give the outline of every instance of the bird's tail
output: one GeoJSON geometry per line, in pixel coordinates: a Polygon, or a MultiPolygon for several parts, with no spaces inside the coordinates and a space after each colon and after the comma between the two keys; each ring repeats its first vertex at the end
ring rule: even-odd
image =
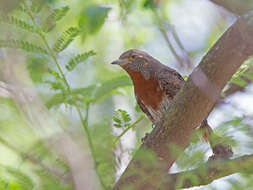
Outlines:
{"type": "Polygon", "coordinates": [[[211,135],[213,131],[212,129],[207,122],[206,118],[201,124],[200,128],[202,131],[202,137],[205,142],[210,142],[211,135]]]}
{"type": "Polygon", "coordinates": [[[223,142],[223,138],[218,136],[214,134],[212,129],[207,122],[206,118],[202,123],[200,127],[200,128],[202,131],[202,136],[204,141],[209,143],[211,147],[213,152],[213,156],[212,156],[208,159],[213,160],[217,158],[228,158],[232,156],[233,154],[233,152],[231,146],[225,142],[223,142]],[[212,139],[211,137],[212,134],[212,139]],[[216,138],[213,138],[214,137],[216,138]]]}

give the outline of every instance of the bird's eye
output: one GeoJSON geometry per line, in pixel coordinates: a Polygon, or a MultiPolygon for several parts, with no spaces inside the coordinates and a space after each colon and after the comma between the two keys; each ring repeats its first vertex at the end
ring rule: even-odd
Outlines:
{"type": "Polygon", "coordinates": [[[134,59],[138,56],[136,55],[131,55],[131,58],[134,59]]]}

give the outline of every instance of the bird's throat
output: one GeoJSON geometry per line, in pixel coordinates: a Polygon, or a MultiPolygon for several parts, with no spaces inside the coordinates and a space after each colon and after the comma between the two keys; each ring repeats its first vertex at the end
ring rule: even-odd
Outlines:
{"type": "Polygon", "coordinates": [[[145,77],[142,72],[134,71],[130,69],[125,69],[128,73],[130,76],[132,80],[134,85],[134,89],[136,97],[140,98],[146,106],[148,106],[155,110],[159,109],[160,104],[163,98],[164,93],[162,91],[159,87],[159,85],[157,81],[154,77],[150,76],[149,79],[145,78],[145,77]]]}

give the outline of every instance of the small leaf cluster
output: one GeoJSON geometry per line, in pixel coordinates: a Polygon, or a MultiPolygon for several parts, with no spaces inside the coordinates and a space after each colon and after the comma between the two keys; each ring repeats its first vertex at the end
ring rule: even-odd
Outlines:
{"type": "Polygon", "coordinates": [[[249,59],[244,62],[244,63],[233,76],[230,82],[242,87],[244,87],[248,84],[247,80],[249,81],[253,81],[253,69],[252,71],[253,63],[253,57],[250,57],[249,59]]]}
{"type": "Polygon", "coordinates": [[[68,6],[64,6],[64,7],[57,9],[53,9],[51,14],[48,16],[43,25],[43,30],[46,32],[48,32],[52,31],[55,27],[58,21],[59,21],[64,17],[65,17],[68,12],[70,8],[68,6]]]}
{"type": "Polygon", "coordinates": [[[126,128],[130,126],[131,124],[131,118],[129,114],[128,115],[127,111],[120,109],[118,109],[114,115],[113,119],[114,123],[113,125],[117,128],[126,128]]]}
{"type": "Polygon", "coordinates": [[[22,29],[25,30],[32,32],[36,32],[36,29],[31,25],[25,21],[21,19],[19,19],[11,15],[3,14],[5,13],[0,13],[0,23],[7,23],[5,24],[13,25],[22,29]]]}
{"type": "Polygon", "coordinates": [[[79,33],[79,29],[75,27],[71,27],[69,28],[61,34],[59,38],[57,40],[54,46],[53,45],[53,50],[57,53],[61,52],[62,51],[67,48],[70,43],[76,38],[79,33]]]}
{"type": "Polygon", "coordinates": [[[96,55],[96,54],[92,49],[91,51],[80,54],[79,54],[73,58],[67,63],[69,64],[65,66],[68,71],[72,71],[79,63],[83,62],[89,58],[91,56],[96,55]]]}
{"type": "Polygon", "coordinates": [[[21,40],[15,40],[12,39],[8,40],[0,40],[0,48],[10,48],[19,49],[29,52],[45,54],[48,54],[47,50],[45,48],[41,47],[29,42],[21,40]]]}
{"type": "Polygon", "coordinates": [[[7,189],[12,190],[10,189],[24,190],[33,189],[35,185],[31,177],[26,174],[18,169],[11,167],[9,167],[2,165],[0,167],[0,173],[7,173],[8,175],[5,174],[6,178],[5,176],[4,178],[2,174],[0,178],[0,189],[7,189]]]}

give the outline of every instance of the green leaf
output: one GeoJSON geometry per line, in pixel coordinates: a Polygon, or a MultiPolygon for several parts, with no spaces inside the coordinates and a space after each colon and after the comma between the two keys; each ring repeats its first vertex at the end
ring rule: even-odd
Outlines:
{"type": "Polygon", "coordinates": [[[137,102],[135,106],[135,111],[139,113],[142,113],[142,111],[139,105],[138,104],[137,102]]]}
{"type": "MultiPolygon", "coordinates": [[[[19,169],[12,167],[1,165],[0,164],[0,168],[2,169],[2,172],[0,173],[5,173],[5,176],[9,176],[3,180],[2,181],[0,177],[0,188],[3,184],[4,181],[6,188],[3,189],[16,190],[29,190],[34,188],[34,183],[30,176],[29,176],[19,169]]],[[[3,174],[2,175],[3,177],[3,174]]]]}
{"type": "Polygon", "coordinates": [[[231,120],[224,122],[223,125],[231,125],[236,127],[237,126],[241,124],[243,119],[240,117],[236,117],[231,120]]]}
{"type": "Polygon", "coordinates": [[[233,76],[230,82],[231,82],[243,87],[247,86],[247,80],[246,82],[244,78],[241,77],[245,77],[249,79],[250,81],[253,77],[252,76],[253,60],[253,56],[250,57],[245,61],[244,62],[233,76]]]}
{"type": "Polygon", "coordinates": [[[145,0],[143,4],[143,7],[147,9],[151,9],[155,8],[155,5],[154,0],[145,0]]]}
{"type": "Polygon", "coordinates": [[[64,90],[65,88],[64,82],[62,81],[45,81],[45,83],[48,83],[51,87],[51,89],[56,90],[64,90]]]}
{"type": "Polygon", "coordinates": [[[130,115],[124,110],[120,109],[118,111],[121,115],[122,118],[124,122],[128,122],[131,121],[130,115]]]}
{"type": "Polygon", "coordinates": [[[247,82],[239,76],[234,78],[230,81],[230,82],[242,87],[246,87],[247,86],[247,82]]]}
{"type": "Polygon", "coordinates": [[[85,39],[86,35],[89,34],[94,34],[102,27],[109,12],[111,8],[102,6],[100,5],[94,4],[85,8],[85,9],[80,16],[79,22],[79,26],[82,32],[82,38],[85,39]]]}
{"type": "Polygon", "coordinates": [[[41,189],[46,190],[70,190],[72,189],[68,186],[63,184],[51,174],[41,170],[37,170],[36,173],[40,180],[40,183],[41,189]]]}
{"type": "Polygon", "coordinates": [[[70,7],[66,6],[58,9],[53,9],[52,12],[47,18],[44,24],[43,29],[44,31],[49,32],[56,26],[57,21],[61,20],[68,12],[70,7]]]}
{"type": "Polygon", "coordinates": [[[72,89],[72,93],[76,95],[88,96],[92,96],[93,93],[96,88],[96,85],[91,85],[85,88],[76,88],[72,89]]]}
{"type": "Polygon", "coordinates": [[[36,30],[33,26],[26,22],[13,16],[9,16],[6,14],[0,13],[0,23],[4,23],[8,24],[13,25],[27,31],[32,32],[36,32],[36,30]]]}
{"type": "Polygon", "coordinates": [[[115,127],[120,128],[126,127],[130,126],[131,117],[130,116],[127,112],[127,111],[120,109],[118,109],[115,113],[113,117],[114,125],[115,127]]]}
{"type": "Polygon", "coordinates": [[[62,80],[61,76],[60,75],[57,71],[50,69],[49,68],[49,73],[53,76],[54,76],[56,80],[62,80]]]}
{"type": "MultiPolygon", "coordinates": [[[[85,88],[78,88],[72,89],[72,94],[75,98],[73,100],[73,97],[68,97],[67,93],[65,91],[63,92],[57,93],[52,96],[46,103],[46,105],[49,109],[55,106],[65,103],[70,104],[74,101],[76,101],[81,104],[81,103],[85,103],[86,100],[91,99],[92,103],[96,103],[99,100],[107,95],[108,95],[114,90],[120,87],[130,86],[132,84],[130,80],[127,76],[121,76],[108,81],[103,82],[99,87],[96,85],[92,85],[85,88]]],[[[127,120],[127,116],[125,119],[127,120]]],[[[54,89],[57,90],[57,88],[54,89]]],[[[57,73],[56,76],[58,75],[57,73]]]]}
{"type": "Polygon", "coordinates": [[[122,125],[118,124],[116,124],[115,122],[114,127],[118,128],[122,128],[122,125]]]}
{"type": "Polygon", "coordinates": [[[242,76],[245,76],[248,80],[253,81],[253,71],[248,71],[242,76]]]}
{"type": "Polygon", "coordinates": [[[68,47],[68,46],[75,38],[79,33],[79,29],[75,27],[71,27],[69,28],[64,32],[63,32],[57,40],[54,46],[53,45],[53,50],[58,53],[62,51],[66,48],[68,47]]]}
{"type": "MultiPolygon", "coordinates": [[[[73,103],[74,100],[70,98],[70,97],[67,93],[63,92],[62,92],[54,94],[48,101],[47,99],[46,105],[48,109],[52,108],[52,107],[60,105],[64,103],[70,104],[74,104],[73,103]]],[[[72,89],[72,96],[73,94],[76,98],[75,101],[81,101],[78,103],[85,103],[85,97],[87,100],[89,96],[90,98],[93,92],[96,87],[95,85],[92,85],[86,88],[80,88],[72,89]]],[[[53,88],[56,90],[57,90],[57,88],[53,88]]]]}
{"type": "Polygon", "coordinates": [[[16,40],[10,39],[12,40],[0,40],[0,48],[6,48],[21,49],[25,51],[30,52],[37,53],[48,54],[47,50],[39,46],[26,41],[20,40],[16,40]]]}
{"type": "Polygon", "coordinates": [[[93,102],[95,102],[99,100],[104,97],[110,93],[114,90],[118,88],[132,85],[132,83],[129,78],[130,77],[124,76],[119,76],[121,77],[114,78],[101,84],[101,86],[97,88],[97,89],[93,98],[93,102]]]}
{"type": "Polygon", "coordinates": [[[27,68],[30,74],[30,76],[34,82],[42,82],[43,78],[47,73],[48,75],[49,68],[48,64],[49,60],[48,57],[44,56],[38,56],[37,54],[35,55],[33,54],[32,56],[28,56],[27,59],[27,68]]]}
{"type": "Polygon", "coordinates": [[[114,122],[118,123],[122,123],[120,119],[118,117],[114,116],[113,119],[114,122]]]}
{"type": "Polygon", "coordinates": [[[52,14],[50,15],[57,21],[58,21],[64,17],[67,13],[69,11],[69,7],[68,6],[64,6],[66,7],[63,7],[59,9],[54,9],[52,14]]]}
{"type": "Polygon", "coordinates": [[[65,97],[62,93],[58,93],[54,95],[46,102],[46,106],[49,110],[50,109],[54,106],[57,106],[63,103],[64,103],[65,99],[65,97]]]}
{"type": "Polygon", "coordinates": [[[24,190],[28,190],[33,189],[34,185],[33,181],[32,180],[28,175],[24,174],[21,170],[10,167],[6,167],[5,169],[6,169],[8,173],[9,173],[15,178],[22,188],[24,190]]]}
{"type": "Polygon", "coordinates": [[[83,62],[89,58],[91,56],[95,55],[97,54],[93,51],[88,51],[90,52],[86,52],[82,54],[79,54],[73,58],[69,61],[68,65],[66,65],[66,69],[69,71],[72,71],[79,63],[83,62]]]}

